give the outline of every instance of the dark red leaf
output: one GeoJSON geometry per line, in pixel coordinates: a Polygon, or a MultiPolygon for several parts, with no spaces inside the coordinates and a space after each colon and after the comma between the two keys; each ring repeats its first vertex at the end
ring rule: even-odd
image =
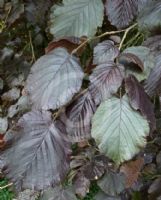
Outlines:
{"type": "Polygon", "coordinates": [[[84,92],[86,93],[81,94],[79,98],[78,98],[70,105],[66,108],[66,115],[64,120],[65,120],[67,132],[69,137],[72,142],[80,142],[89,139],[91,136],[90,132],[91,124],[91,119],[96,109],[96,106],[93,100],[89,91],[84,92]]]}
{"type": "Polygon", "coordinates": [[[161,54],[161,35],[156,35],[148,38],[146,38],[148,39],[144,41],[143,46],[144,46],[148,47],[155,56],[157,56],[161,54]]]}
{"type": "Polygon", "coordinates": [[[106,0],[105,7],[106,10],[106,14],[108,18],[112,25],[114,25],[119,29],[127,27],[136,15],[138,10],[138,0],[106,0]]]}
{"type": "Polygon", "coordinates": [[[145,92],[143,87],[142,86],[133,75],[130,75],[129,77],[125,79],[125,83],[126,91],[128,94],[130,101],[131,106],[136,110],[140,110],[140,111],[147,119],[150,125],[151,131],[152,133],[155,130],[156,126],[155,116],[154,111],[153,105],[150,100],[148,96],[145,92]]]}
{"type": "Polygon", "coordinates": [[[2,152],[2,157],[7,159],[8,163],[4,172],[9,179],[14,182],[17,189],[19,190],[27,188],[41,190],[50,186],[54,186],[62,180],[66,174],[68,170],[69,166],[69,158],[70,148],[65,136],[62,132],[63,127],[58,126],[57,123],[52,122],[51,114],[46,111],[41,112],[39,111],[32,111],[22,116],[18,123],[17,136],[14,142],[11,147],[3,153],[2,152]]]}
{"type": "Polygon", "coordinates": [[[92,180],[96,180],[100,178],[105,172],[106,168],[107,170],[108,161],[107,157],[106,157],[103,155],[96,155],[98,156],[94,156],[91,161],[86,164],[83,168],[83,173],[87,179],[92,180]]]}
{"type": "Polygon", "coordinates": [[[106,99],[111,97],[112,94],[116,93],[118,89],[121,85],[124,75],[124,68],[122,65],[118,65],[118,67],[114,62],[110,61],[109,62],[99,65],[96,67],[90,77],[90,81],[91,83],[89,87],[90,93],[91,91],[92,96],[95,100],[96,104],[98,104],[102,101],[106,99]]]}
{"type": "Polygon", "coordinates": [[[155,95],[156,91],[158,93],[160,93],[161,89],[161,55],[160,55],[156,57],[156,62],[155,66],[152,70],[147,80],[146,81],[145,85],[145,89],[149,96],[151,96],[155,95]]]}

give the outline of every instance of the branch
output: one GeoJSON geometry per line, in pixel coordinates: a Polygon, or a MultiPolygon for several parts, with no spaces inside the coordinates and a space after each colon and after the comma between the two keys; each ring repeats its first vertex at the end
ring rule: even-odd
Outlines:
{"type": "Polygon", "coordinates": [[[129,31],[137,25],[137,23],[133,25],[126,29],[123,37],[119,46],[119,50],[121,50],[123,44],[126,38],[129,31]]]}
{"type": "Polygon", "coordinates": [[[2,186],[1,185],[0,190],[2,190],[13,185],[13,183],[10,183],[4,186],[2,186]]]}
{"type": "Polygon", "coordinates": [[[89,42],[96,39],[101,38],[108,35],[113,35],[118,33],[125,32],[126,34],[126,35],[124,34],[123,38],[120,44],[122,47],[122,45],[124,41],[128,32],[137,25],[137,23],[131,26],[126,29],[115,31],[106,32],[98,36],[96,36],[92,38],[90,38],[85,41],[81,44],[75,49],[73,50],[71,54],[73,55],[74,54],[85,45],[89,42]]]}

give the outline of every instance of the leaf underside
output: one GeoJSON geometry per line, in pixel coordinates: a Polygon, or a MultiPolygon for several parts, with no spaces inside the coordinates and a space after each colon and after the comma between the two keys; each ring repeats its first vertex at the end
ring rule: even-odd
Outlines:
{"type": "Polygon", "coordinates": [[[8,163],[7,167],[3,172],[7,175],[5,176],[15,183],[16,188],[19,190],[26,188],[41,190],[46,188],[50,186],[54,186],[62,180],[65,176],[67,172],[69,167],[69,163],[68,158],[70,152],[69,145],[66,140],[64,135],[59,131],[61,130],[56,124],[52,123],[51,114],[47,111],[42,112],[38,111],[32,111],[22,116],[17,124],[19,129],[17,133],[18,137],[15,138],[15,142],[12,144],[11,148],[5,151],[2,155],[4,159],[6,158],[8,163]]]}
{"type": "Polygon", "coordinates": [[[129,104],[126,94],[122,99],[117,99],[119,98],[113,97],[105,101],[100,105],[95,114],[93,118],[92,129],[92,135],[99,147],[100,151],[104,153],[118,164],[126,160],[131,159],[134,155],[140,151],[140,148],[145,146],[146,142],[145,138],[149,133],[149,126],[147,121],[137,112],[132,109],[129,104]]]}
{"type": "Polygon", "coordinates": [[[95,35],[98,26],[102,26],[104,11],[103,5],[102,1],[94,0],[63,0],[63,5],[61,6],[53,6],[50,17],[51,24],[50,31],[56,38],[60,37],[69,36],[77,36],[75,37],[87,36],[87,37],[95,35]]]}
{"type": "Polygon", "coordinates": [[[77,58],[69,54],[66,49],[62,48],[57,48],[38,59],[34,65],[32,66],[30,75],[28,77],[27,81],[26,88],[29,93],[32,104],[33,102],[33,107],[37,109],[42,109],[46,110],[60,108],[58,107],[62,106],[72,99],[73,95],[78,92],[81,86],[83,77],[83,73],[81,69],[80,64],[77,58]]]}

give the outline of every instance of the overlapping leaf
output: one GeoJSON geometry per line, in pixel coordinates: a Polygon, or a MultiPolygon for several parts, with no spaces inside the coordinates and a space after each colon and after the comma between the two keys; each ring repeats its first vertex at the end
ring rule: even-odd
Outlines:
{"type": "Polygon", "coordinates": [[[138,10],[138,0],[106,0],[105,6],[106,10],[106,16],[107,14],[109,21],[110,19],[111,24],[115,25],[119,29],[127,27],[132,21],[136,15],[138,10]]]}
{"type": "Polygon", "coordinates": [[[95,35],[98,26],[102,26],[104,11],[103,5],[102,1],[94,0],[63,0],[63,5],[59,6],[55,6],[52,8],[50,17],[51,21],[50,31],[55,37],[59,38],[65,36],[74,36],[78,37],[85,36],[91,36],[95,35]]]}
{"type": "MultiPolygon", "coordinates": [[[[123,53],[128,53],[133,54],[143,63],[144,69],[143,71],[137,69],[139,68],[136,66],[131,65],[128,61],[127,63],[127,59],[120,58],[119,62],[125,66],[126,68],[126,74],[131,74],[135,75],[136,78],[140,81],[147,79],[151,71],[155,64],[155,59],[149,48],[141,46],[138,46],[134,47],[130,47],[126,49],[125,50],[123,53]]],[[[140,63],[139,61],[138,65],[140,63]]]]}
{"type": "Polygon", "coordinates": [[[128,94],[130,101],[131,106],[136,110],[140,110],[142,114],[142,115],[146,117],[150,125],[151,131],[152,133],[155,130],[156,126],[155,116],[154,111],[153,105],[150,100],[148,96],[145,92],[143,87],[142,86],[137,80],[134,76],[133,77],[132,75],[125,79],[126,90],[128,94]]]}
{"type": "Polygon", "coordinates": [[[161,16],[161,1],[159,0],[155,0],[157,1],[152,1],[145,6],[140,13],[140,16],[139,14],[137,21],[138,19],[139,28],[142,30],[151,31],[149,30],[154,30],[159,28],[160,30],[161,26],[161,20],[160,22],[161,16]]]}
{"type": "Polygon", "coordinates": [[[74,183],[75,191],[75,192],[79,197],[84,198],[89,190],[90,184],[90,182],[82,173],[78,173],[74,183]]]}
{"type": "Polygon", "coordinates": [[[90,80],[91,84],[89,88],[90,91],[97,104],[101,102],[99,101],[105,100],[110,97],[112,96],[112,94],[116,93],[118,89],[121,85],[124,75],[124,69],[122,65],[118,65],[118,67],[114,62],[110,61],[109,62],[99,65],[96,67],[90,77],[90,80]]]}
{"type": "Polygon", "coordinates": [[[65,120],[67,132],[69,137],[72,142],[81,142],[81,141],[89,139],[91,136],[91,130],[90,132],[91,126],[91,119],[96,109],[96,106],[94,100],[93,100],[89,91],[87,91],[78,98],[70,105],[67,107],[66,112],[66,118],[65,120]]]}
{"type": "Polygon", "coordinates": [[[155,66],[151,72],[146,82],[145,87],[146,92],[151,96],[153,96],[155,93],[156,92],[161,90],[161,55],[160,55],[156,57],[156,62],[155,66]]]}
{"type": "Polygon", "coordinates": [[[133,160],[123,164],[120,169],[120,172],[124,173],[124,174],[126,178],[126,188],[129,188],[133,186],[137,181],[141,170],[144,164],[144,159],[140,157],[141,158],[137,158],[139,159],[133,161],[133,160]]]}
{"type": "Polygon", "coordinates": [[[77,200],[77,199],[72,189],[72,188],[69,187],[65,188],[64,188],[60,186],[56,186],[55,188],[52,188],[45,191],[44,192],[42,196],[41,198],[40,196],[40,200],[77,200]]]}
{"type": "Polygon", "coordinates": [[[157,56],[161,54],[161,35],[154,35],[156,36],[152,36],[148,38],[146,38],[148,39],[143,42],[143,46],[145,46],[149,48],[154,55],[155,56],[157,56]]]}
{"type": "Polygon", "coordinates": [[[142,70],[140,71],[144,71],[144,65],[140,59],[139,57],[134,54],[130,53],[123,53],[121,54],[120,54],[119,58],[119,62],[122,63],[126,63],[124,64],[129,65],[134,64],[135,66],[135,64],[142,70]]]}
{"type": "Polygon", "coordinates": [[[109,61],[114,61],[115,58],[119,55],[119,51],[117,47],[115,46],[113,41],[110,40],[106,40],[102,42],[97,45],[94,49],[94,53],[93,64],[99,65],[97,64],[102,64],[109,61]]]}
{"type": "Polygon", "coordinates": [[[64,128],[52,123],[51,114],[46,111],[42,112],[38,111],[32,111],[22,116],[18,123],[18,127],[19,129],[17,134],[18,136],[10,149],[6,150],[2,155],[2,157],[6,158],[8,163],[7,168],[3,171],[6,175],[11,181],[15,183],[17,189],[28,188],[40,190],[48,187],[53,186],[61,181],[65,176],[69,166],[68,159],[69,151],[69,145],[65,139],[65,135],[61,132],[64,128]]]}
{"type": "Polygon", "coordinates": [[[32,67],[30,75],[28,76],[26,88],[28,91],[32,102],[34,107],[38,109],[42,109],[46,110],[51,109],[55,109],[65,104],[72,99],[73,95],[80,89],[82,83],[83,75],[79,62],[77,58],[69,54],[66,49],[62,48],[57,48],[38,59],[32,67]]]}
{"type": "Polygon", "coordinates": [[[107,194],[113,196],[117,195],[122,192],[125,188],[125,179],[124,175],[120,173],[108,172],[107,173],[100,181],[99,179],[98,183],[99,187],[107,194]]]}
{"type": "Polygon", "coordinates": [[[94,200],[121,200],[121,197],[115,196],[117,197],[107,195],[107,194],[101,191],[99,192],[98,192],[94,198],[94,200]]]}
{"type": "Polygon", "coordinates": [[[87,164],[83,166],[83,173],[87,179],[88,178],[90,180],[96,180],[100,178],[104,173],[107,168],[108,159],[103,155],[96,155],[98,156],[94,156],[90,162],[87,162],[87,164]]]}
{"type": "Polygon", "coordinates": [[[149,126],[147,121],[137,112],[132,109],[129,104],[127,96],[125,95],[120,99],[113,97],[105,101],[100,105],[95,114],[93,118],[92,129],[92,135],[96,141],[99,147],[100,151],[104,153],[118,164],[124,161],[124,160],[128,160],[132,158],[135,154],[139,152],[140,148],[145,146],[146,142],[145,138],[149,133],[149,126]]]}
{"type": "Polygon", "coordinates": [[[45,50],[46,53],[48,53],[54,49],[58,47],[63,47],[67,49],[70,54],[74,49],[78,47],[78,46],[81,42],[81,39],[76,37],[63,37],[65,38],[56,39],[49,43],[46,49],[45,50]]]}

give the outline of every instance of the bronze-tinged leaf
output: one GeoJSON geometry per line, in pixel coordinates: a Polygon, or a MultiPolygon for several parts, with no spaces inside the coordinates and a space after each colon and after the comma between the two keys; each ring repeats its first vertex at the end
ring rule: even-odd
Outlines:
{"type": "Polygon", "coordinates": [[[152,70],[148,78],[145,83],[145,89],[148,94],[148,95],[152,97],[153,96],[157,93],[161,94],[159,93],[161,93],[161,54],[156,57],[156,62],[155,66],[152,70]]]}
{"type": "Polygon", "coordinates": [[[122,65],[118,65],[118,67],[114,62],[110,61],[103,64],[99,65],[94,69],[92,74],[90,75],[90,79],[91,85],[90,83],[89,89],[96,103],[97,104],[98,104],[102,101],[107,99],[111,97],[112,94],[116,93],[119,87],[121,86],[123,78],[124,78],[124,68],[122,65]]]}
{"type": "MultiPolygon", "coordinates": [[[[47,54],[48,53],[54,49],[58,47],[63,47],[67,49],[70,54],[74,49],[75,49],[83,42],[87,39],[85,37],[79,38],[72,36],[74,37],[64,37],[59,39],[55,39],[51,42],[48,45],[45,49],[45,53],[47,54]]],[[[83,51],[85,46],[82,47],[82,49],[81,47],[77,53],[77,55],[81,55],[82,51],[83,51]]]]}
{"type": "Polygon", "coordinates": [[[91,130],[90,132],[91,126],[91,119],[93,115],[96,110],[96,106],[94,100],[93,100],[89,91],[87,91],[82,94],[67,107],[66,110],[65,120],[66,128],[70,141],[75,142],[77,142],[86,141],[86,140],[91,138],[91,130]]]}
{"type": "Polygon", "coordinates": [[[51,113],[46,111],[41,112],[39,111],[31,111],[24,115],[20,119],[18,123],[17,136],[12,144],[11,148],[7,149],[4,153],[1,154],[2,158],[7,160],[7,164],[4,169],[4,173],[8,179],[15,184],[17,190],[25,189],[29,188],[30,189],[42,190],[50,186],[54,186],[63,180],[69,168],[69,162],[70,146],[68,142],[64,133],[65,129],[64,127],[52,122],[51,113]]]}
{"type": "Polygon", "coordinates": [[[106,40],[100,43],[98,43],[98,44],[94,49],[93,64],[97,64],[96,65],[105,63],[109,61],[114,61],[114,60],[119,54],[119,49],[115,46],[113,41],[109,40],[106,40]]]}
{"type": "Polygon", "coordinates": [[[144,71],[144,65],[142,61],[141,61],[139,57],[134,54],[130,53],[124,53],[120,54],[119,58],[119,62],[122,63],[126,62],[127,65],[131,63],[135,64],[142,70],[140,71],[144,71]]]}
{"type": "Polygon", "coordinates": [[[121,166],[120,171],[121,172],[125,174],[126,180],[126,188],[129,188],[133,186],[133,184],[137,182],[140,172],[144,164],[144,160],[141,156],[140,158],[136,159],[138,160],[132,161],[127,162],[121,166]]]}
{"type": "Polygon", "coordinates": [[[127,27],[132,21],[137,14],[138,8],[138,0],[106,0],[105,6],[106,12],[106,14],[108,18],[112,25],[113,25],[120,29],[123,28],[127,27]]]}
{"type": "Polygon", "coordinates": [[[156,122],[155,117],[153,105],[150,100],[148,96],[144,90],[144,88],[142,86],[133,75],[131,75],[125,79],[125,83],[126,91],[128,94],[131,106],[136,110],[140,110],[141,114],[146,117],[150,125],[151,133],[155,130],[156,126],[156,122]]]}

